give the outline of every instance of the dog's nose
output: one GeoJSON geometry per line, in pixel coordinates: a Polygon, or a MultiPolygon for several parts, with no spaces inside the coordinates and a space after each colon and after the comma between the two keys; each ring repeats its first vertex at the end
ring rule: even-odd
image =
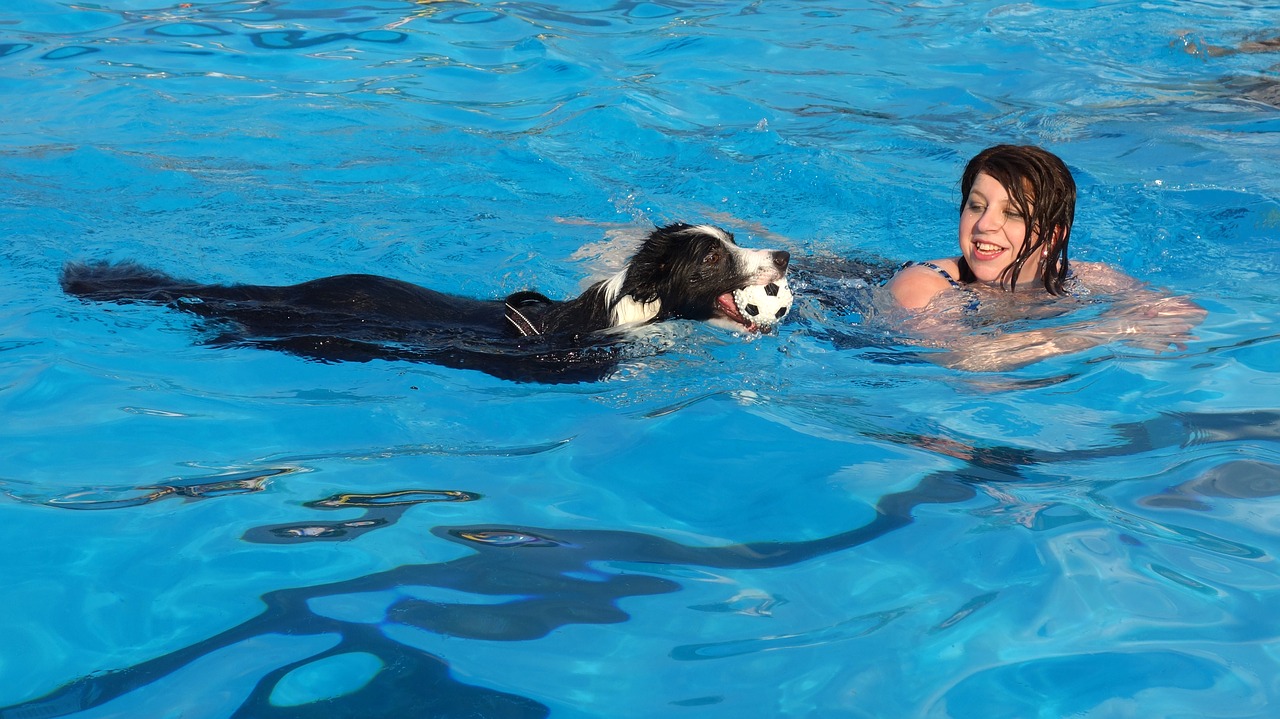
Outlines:
{"type": "Polygon", "coordinates": [[[771,254],[773,263],[779,272],[785,273],[789,264],[790,253],[786,251],[773,251],[771,254]]]}

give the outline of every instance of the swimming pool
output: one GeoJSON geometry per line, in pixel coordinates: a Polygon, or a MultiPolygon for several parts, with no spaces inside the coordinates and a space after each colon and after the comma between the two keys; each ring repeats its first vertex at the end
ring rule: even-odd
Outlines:
{"type": "Polygon", "coordinates": [[[27,0],[0,15],[0,78],[8,103],[0,135],[0,210],[7,236],[0,289],[0,524],[5,572],[0,619],[0,716],[909,717],[1268,717],[1280,701],[1276,557],[1280,552],[1280,363],[1276,337],[1280,235],[1280,55],[1260,41],[1280,33],[1275,2],[580,2],[107,2],[72,4],[27,0]],[[271,284],[342,272],[377,272],[483,297],[534,287],[560,297],[602,274],[647,223],[682,220],[723,222],[748,246],[781,246],[799,257],[936,258],[952,249],[958,172],[971,153],[998,140],[1044,144],[1069,160],[1081,188],[1074,253],[1194,297],[1210,311],[1188,350],[1158,355],[1113,345],[1003,373],[964,373],[921,362],[885,341],[839,349],[826,332],[866,332],[838,317],[803,318],[750,342],[708,327],[674,325],[664,352],[628,363],[605,382],[545,387],[416,363],[321,364],[267,351],[208,349],[188,320],[152,307],[83,305],[58,291],[57,270],[67,260],[136,258],[183,276],[271,284]]]}

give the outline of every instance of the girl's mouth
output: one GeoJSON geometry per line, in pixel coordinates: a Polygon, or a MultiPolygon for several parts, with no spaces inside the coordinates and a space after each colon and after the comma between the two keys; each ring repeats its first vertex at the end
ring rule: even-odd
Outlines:
{"type": "Polygon", "coordinates": [[[973,241],[973,248],[975,259],[986,261],[995,259],[1005,251],[1004,247],[980,241],[973,241]]]}

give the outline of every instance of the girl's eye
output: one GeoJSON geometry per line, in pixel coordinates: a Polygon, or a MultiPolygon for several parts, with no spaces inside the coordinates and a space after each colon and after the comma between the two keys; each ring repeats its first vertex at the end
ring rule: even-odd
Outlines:
{"type": "Polygon", "coordinates": [[[1004,214],[1007,218],[1012,219],[1023,219],[1023,214],[1015,210],[1006,210],[1004,214]]]}
{"type": "Polygon", "coordinates": [[[967,208],[970,212],[981,213],[986,208],[982,205],[977,203],[969,203],[967,208]]]}

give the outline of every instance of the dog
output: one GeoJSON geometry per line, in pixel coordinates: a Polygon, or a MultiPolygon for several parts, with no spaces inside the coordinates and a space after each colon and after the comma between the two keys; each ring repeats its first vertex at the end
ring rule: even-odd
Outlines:
{"type": "Polygon", "coordinates": [[[277,350],[321,361],[410,360],[481,371],[508,380],[551,383],[594,381],[610,376],[624,354],[625,329],[675,319],[693,320],[747,333],[767,330],[734,300],[746,288],[784,284],[790,256],[786,251],[741,248],[731,233],[715,226],[678,223],[654,228],[620,273],[594,284],[576,298],[556,302],[535,291],[520,291],[501,300],[485,300],[444,293],[400,280],[368,274],[339,275],[286,286],[202,284],[178,279],[135,263],[67,263],[59,280],[65,293],[92,301],[162,304],[209,320],[216,332],[207,345],[246,346],[277,350]]]}

